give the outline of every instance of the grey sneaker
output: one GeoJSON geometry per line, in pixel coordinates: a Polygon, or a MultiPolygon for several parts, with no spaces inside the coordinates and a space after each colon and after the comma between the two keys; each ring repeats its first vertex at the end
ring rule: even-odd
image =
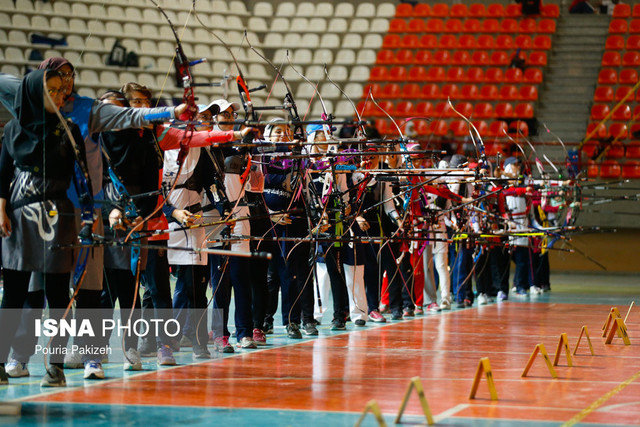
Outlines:
{"type": "Polygon", "coordinates": [[[206,345],[201,345],[195,344],[191,347],[193,347],[193,359],[196,360],[203,360],[210,359],[211,355],[206,345]]]}
{"type": "Polygon", "coordinates": [[[246,349],[256,349],[257,347],[256,343],[255,343],[251,337],[245,336],[237,343],[237,347],[239,348],[246,349]]]}
{"type": "Polygon", "coordinates": [[[286,328],[287,332],[289,338],[294,339],[301,339],[302,337],[300,330],[298,325],[294,323],[289,323],[286,328]]]}
{"type": "Polygon", "coordinates": [[[172,349],[167,345],[162,345],[157,351],[157,364],[160,366],[172,366],[176,365],[176,361],[173,355],[172,349]]]}
{"type": "Polygon", "coordinates": [[[145,337],[141,341],[138,347],[138,350],[141,357],[152,357],[156,355],[157,345],[156,340],[145,337]]]}
{"type": "Polygon", "coordinates": [[[312,336],[316,336],[318,335],[318,331],[315,324],[310,322],[309,323],[305,323],[303,326],[303,330],[305,334],[305,335],[312,336]]]}
{"type": "Polygon", "coordinates": [[[186,336],[182,336],[182,337],[180,341],[180,347],[192,347],[193,345],[191,338],[190,338],[186,336]]]}
{"type": "Polygon", "coordinates": [[[124,371],[142,371],[142,365],[140,355],[136,349],[131,348],[127,350],[123,367],[124,371]]]}
{"type": "Polygon", "coordinates": [[[26,377],[30,376],[29,369],[28,371],[27,363],[21,363],[15,359],[11,358],[5,366],[6,376],[13,378],[26,377]]]}
{"type": "Polygon", "coordinates": [[[366,325],[366,321],[362,319],[358,319],[353,323],[357,326],[360,327],[364,327],[366,325]]]}
{"type": "Polygon", "coordinates": [[[65,355],[64,360],[64,368],[69,369],[80,369],[84,368],[84,364],[82,360],[82,356],[77,352],[70,352],[65,355]]]}
{"type": "Polygon", "coordinates": [[[41,387],[66,387],[66,380],[63,369],[55,365],[50,365],[46,373],[41,382],[41,387]]]}

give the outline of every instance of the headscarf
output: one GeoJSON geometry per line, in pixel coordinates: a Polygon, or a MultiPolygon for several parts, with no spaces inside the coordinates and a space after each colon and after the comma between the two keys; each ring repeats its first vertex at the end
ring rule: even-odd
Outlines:
{"type": "Polygon", "coordinates": [[[66,58],[60,57],[50,57],[40,63],[37,69],[39,70],[46,69],[58,70],[65,65],[69,65],[74,71],[73,65],[66,58]]]}

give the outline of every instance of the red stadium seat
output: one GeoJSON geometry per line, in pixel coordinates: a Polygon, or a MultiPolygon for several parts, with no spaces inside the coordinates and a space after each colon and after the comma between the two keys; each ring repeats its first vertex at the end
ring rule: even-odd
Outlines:
{"type": "Polygon", "coordinates": [[[481,22],[477,19],[473,18],[469,18],[464,21],[462,31],[466,33],[477,33],[480,31],[481,27],[481,22]]]}
{"type": "MultiPolygon", "coordinates": [[[[474,109],[473,105],[469,102],[459,102],[455,104],[455,109],[460,113],[466,117],[468,117],[472,116],[474,109]]],[[[458,117],[455,113],[451,116],[454,117],[458,117]]]]}
{"type": "Polygon", "coordinates": [[[610,109],[608,105],[604,104],[596,104],[592,106],[591,111],[591,116],[590,116],[592,120],[601,120],[605,118],[610,112],[610,109]]]}
{"type": "Polygon", "coordinates": [[[622,66],[627,67],[640,67],[640,53],[638,52],[633,51],[631,52],[626,52],[623,57],[622,60],[622,66]]]}
{"type": "Polygon", "coordinates": [[[376,64],[383,64],[383,65],[396,63],[395,62],[395,55],[392,50],[382,49],[378,51],[376,59],[376,64]]]}
{"type": "Polygon", "coordinates": [[[428,117],[433,115],[433,104],[430,102],[421,102],[416,105],[415,111],[416,109],[416,115],[420,117],[428,117]]]}
{"type": "Polygon", "coordinates": [[[555,33],[556,29],[556,24],[555,20],[551,19],[541,19],[538,23],[537,32],[539,33],[543,33],[550,34],[555,33]]]}
{"type": "Polygon", "coordinates": [[[498,20],[491,18],[487,18],[489,19],[485,19],[482,23],[482,27],[481,31],[484,33],[495,33],[499,31],[500,25],[498,20]]]}
{"type": "Polygon", "coordinates": [[[513,19],[508,18],[501,21],[499,31],[505,33],[517,33],[519,29],[517,21],[513,19]]]}
{"type": "Polygon", "coordinates": [[[455,52],[454,53],[450,63],[454,65],[470,65],[471,63],[471,56],[468,51],[463,50],[459,50],[455,52]]]}
{"type": "Polygon", "coordinates": [[[499,91],[497,86],[492,84],[487,84],[489,85],[483,85],[480,90],[479,98],[485,100],[496,100],[500,99],[500,96],[499,91]]]}
{"type": "Polygon", "coordinates": [[[466,76],[466,80],[470,82],[475,82],[479,83],[485,81],[484,69],[479,67],[470,67],[467,69],[466,76]]]}
{"type": "Polygon", "coordinates": [[[632,19],[630,23],[629,24],[629,33],[635,34],[640,33],[640,19],[632,19]]]}
{"type": "Polygon", "coordinates": [[[459,82],[467,80],[466,79],[466,75],[462,67],[450,67],[447,71],[447,81],[455,82],[459,82]]]}
{"type": "Polygon", "coordinates": [[[491,59],[490,61],[492,65],[508,65],[510,62],[510,58],[506,52],[504,51],[494,51],[491,55],[491,59]]]}
{"type": "Polygon", "coordinates": [[[479,95],[478,87],[476,85],[472,84],[466,84],[468,85],[464,85],[461,89],[460,98],[463,99],[477,99],[479,95]]]}
{"type": "Polygon", "coordinates": [[[509,50],[514,48],[514,41],[512,36],[510,35],[500,35],[496,37],[495,42],[495,47],[498,49],[509,50]]]}
{"type": "MultiPolygon", "coordinates": [[[[489,126],[488,135],[494,137],[504,137],[508,130],[508,126],[506,122],[502,120],[497,120],[492,122],[489,126]]],[[[502,144],[498,143],[496,148],[492,149],[492,154],[489,154],[488,149],[486,154],[490,156],[496,155],[502,148],[502,144]]]]}
{"type": "Polygon", "coordinates": [[[447,122],[444,120],[433,120],[429,125],[429,129],[430,133],[436,136],[443,136],[447,134],[448,128],[447,122]]]}
{"type": "Polygon", "coordinates": [[[443,19],[435,18],[430,18],[426,23],[426,32],[435,33],[440,33],[444,31],[444,24],[442,20],[443,19]]]}
{"type": "Polygon", "coordinates": [[[418,50],[416,54],[414,59],[416,64],[424,65],[433,63],[432,62],[431,56],[431,52],[426,50],[418,50]]]}
{"type": "Polygon", "coordinates": [[[400,117],[409,117],[414,115],[415,113],[414,107],[412,102],[408,101],[401,101],[396,104],[395,110],[394,108],[393,112],[394,114],[400,117]]]}
{"type": "Polygon", "coordinates": [[[474,120],[472,122],[482,137],[484,137],[488,136],[489,132],[489,127],[486,121],[482,120],[474,120]]]}
{"type": "Polygon", "coordinates": [[[511,103],[506,102],[502,102],[497,104],[496,105],[494,110],[495,112],[495,116],[499,118],[510,118],[514,117],[514,109],[511,103]]]}
{"type": "Polygon", "coordinates": [[[423,19],[415,18],[416,19],[411,19],[407,25],[406,30],[406,32],[416,33],[420,33],[425,32],[426,26],[425,27],[425,22],[423,19]]]}
{"type": "Polygon", "coordinates": [[[367,98],[370,90],[373,95],[375,96],[373,97],[377,97],[381,96],[382,90],[382,88],[380,84],[376,83],[370,83],[372,84],[368,84],[363,87],[363,97],[367,98]]]}
{"type": "Polygon", "coordinates": [[[636,159],[640,159],[640,141],[632,141],[627,145],[626,150],[626,156],[627,158],[636,159]]]}
{"type": "Polygon", "coordinates": [[[395,48],[399,46],[401,41],[401,37],[397,34],[388,34],[384,36],[382,46],[384,48],[395,48]]]}
{"type": "Polygon", "coordinates": [[[525,34],[536,33],[537,29],[537,27],[536,20],[531,18],[525,18],[520,20],[519,28],[519,32],[525,34]]]}
{"type": "Polygon", "coordinates": [[[600,168],[600,178],[605,179],[618,179],[621,175],[622,172],[620,164],[617,162],[612,160],[608,160],[603,162],[600,168]]]}
{"type": "Polygon", "coordinates": [[[538,84],[542,83],[543,79],[543,74],[541,70],[537,68],[527,68],[524,74],[524,78],[523,80],[525,83],[538,84]]]}
{"type": "Polygon", "coordinates": [[[425,68],[426,67],[418,66],[413,66],[415,67],[411,67],[409,71],[407,80],[410,81],[426,81],[427,79],[427,72],[425,68]]]}
{"type": "Polygon", "coordinates": [[[516,105],[514,113],[515,117],[521,118],[525,118],[529,119],[534,117],[534,110],[532,104],[528,103],[520,103],[516,105]]]}
{"type": "Polygon", "coordinates": [[[449,65],[451,62],[451,58],[448,50],[438,50],[433,54],[432,61],[434,64],[445,65],[449,65]]]}
{"type": "Polygon", "coordinates": [[[388,76],[388,80],[391,81],[405,81],[407,78],[407,71],[405,67],[401,66],[393,66],[389,71],[388,76]]]}
{"type": "Polygon", "coordinates": [[[415,62],[413,52],[410,50],[398,50],[395,56],[395,62],[398,64],[407,65],[416,63],[415,62]]]}
{"type": "Polygon", "coordinates": [[[508,68],[505,73],[504,78],[504,82],[509,83],[516,83],[514,84],[521,83],[523,80],[523,75],[522,71],[518,68],[508,68]]]}
{"type": "Polygon", "coordinates": [[[469,14],[467,6],[463,3],[459,3],[457,4],[453,4],[451,7],[449,12],[449,16],[457,18],[464,18],[469,14]]]}
{"type": "Polygon", "coordinates": [[[603,124],[593,123],[589,123],[587,127],[587,135],[591,135],[591,137],[599,139],[603,139],[608,137],[608,132],[606,126],[603,124]]]}
{"type": "Polygon", "coordinates": [[[461,35],[458,40],[458,44],[459,48],[464,49],[471,50],[476,48],[477,44],[475,36],[467,34],[463,35],[461,35]]]}
{"type": "Polygon", "coordinates": [[[480,50],[473,52],[471,61],[473,65],[480,65],[485,66],[490,64],[491,62],[488,54],[487,51],[481,50],[480,50]]]}
{"type": "Polygon", "coordinates": [[[404,85],[401,90],[400,97],[404,99],[413,99],[420,98],[421,96],[421,89],[419,85],[414,83],[410,83],[404,85]]]}
{"type": "Polygon", "coordinates": [[[449,126],[449,130],[453,132],[454,136],[459,137],[460,137],[468,135],[468,125],[465,121],[461,120],[454,120],[450,122],[449,126]]]}
{"type": "Polygon", "coordinates": [[[612,116],[612,120],[619,121],[630,121],[631,119],[631,109],[628,104],[624,104],[620,106],[614,111],[614,112],[612,116]]]}
{"type": "Polygon", "coordinates": [[[606,51],[603,55],[601,62],[602,67],[615,67],[620,66],[621,62],[621,56],[619,52],[613,51],[606,51]]]}
{"type": "Polygon", "coordinates": [[[369,81],[386,81],[388,78],[388,71],[386,67],[382,66],[375,66],[371,68],[369,81]]]}
{"type": "Polygon", "coordinates": [[[594,156],[600,145],[600,142],[591,140],[583,144],[581,151],[585,153],[586,157],[590,158],[594,156]]]}
{"type": "MultiPolygon", "coordinates": [[[[393,103],[390,101],[378,101],[380,108],[374,107],[371,111],[370,115],[376,117],[381,117],[386,116],[383,111],[384,111],[388,112],[393,111],[394,107],[393,103]]],[[[371,104],[373,103],[368,103],[371,104]]]]}
{"type": "Polygon", "coordinates": [[[613,142],[609,147],[606,153],[606,158],[609,159],[615,159],[624,158],[625,156],[625,145],[619,142],[613,142]]]}
{"type": "Polygon", "coordinates": [[[501,18],[506,15],[505,14],[504,6],[499,3],[496,3],[488,5],[487,10],[487,15],[496,18],[501,18]]]}
{"type": "Polygon", "coordinates": [[[474,3],[469,6],[469,16],[477,18],[482,18],[486,16],[487,16],[487,11],[485,5],[481,3],[474,3]]]}
{"type": "Polygon", "coordinates": [[[627,161],[622,167],[622,177],[625,179],[640,179],[640,162],[634,161],[627,161]]]}
{"type": "Polygon", "coordinates": [[[438,17],[447,17],[449,14],[449,8],[447,4],[443,3],[436,3],[431,6],[431,16],[438,17]]]}
{"type": "MultiPolygon", "coordinates": [[[[640,36],[636,35],[632,35],[627,38],[626,43],[626,50],[640,50],[640,36]]],[[[612,37],[621,37],[622,39],[622,36],[609,36],[612,37]]]]}
{"type": "Polygon", "coordinates": [[[493,118],[495,117],[494,110],[492,104],[485,102],[477,103],[473,109],[473,117],[482,119],[493,118]]]}
{"type": "Polygon", "coordinates": [[[632,17],[640,17],[640,4],[635,4],[632,11],[632,17]]]}
{"type": "Polygon", "coordinates": [[[438,39],[436,35],[430,34],[426,34],[420,37],[419,45],[421,48],[428,49],[432,49],[437,47],[438,45],[438,39]]]}
{"type": "Polygon", "coordinates": [[[390,128],[390,124],[389,120],[381,119],[377,119],[373,122],[375,127],[382,135],[386,135],[393,134],[393,130],[390,128]]]}
{"type": "Polygon", "coordinates": [[[505,15],[503,16],[512,17],[520,17],[522,14],[521,9],[521,5],[519,4],[510,4],[505,7],[505,15]]]}
{"type": "Polygon", "coordinates": [[[634,69],[622,69],[619,74],[618,84],[636,84],[638,81],[638,74],[636,70],[634,69]]]}
{"type": "Polygon", "coordinates": [[[541,16],[551,18],[558,18],[560,14],[560,10],[558,5],[557,4],[549,3],[550,4],[546,4],[542,5],[541,10],[541,16]]]}
{"type": "Polygon", "coordinates": [[[626,124],[624,123],[611,123],[608,129],[608,133],[611,137],[622,140],[627,138],[628,133],[628,129],[626,124]]]}
{"type": "Polygon", "coordinates": [[[609,33],[612,34],[622,34],[627,33],[628,29],[627,22],[626,20],[618,19],[612,19],[609,26],[609,33]]]}
{"type": "MultiPolygon", "coordinates": [[[[422,136],[426,136],[430,133],[429,129],[429,125],[426,120],[418,120],[414,121],[414,129],[418,135],[422,136]]],[[[421,116],[419,117],[423,117],[425,116],[421,116]]]]}
{"type": "Polygon", "coordinates": [[[536,35],[533,40],[533,41],[532,45],[533,49],[543,50],[547,50],[551,49],[551,38],[547,35],[536,35]]]}
{"type": "Polygon", "coordinates": [[[389,28],[388,32],[393,33],[402,33],[406,32],[407,28],[406,22],[404,19],[398,18],[394,18],[389,21],[389,28]]]}
{"type": "Polygon", "coordinates": [[[408,49],[413,49],[418,48],[420,44],[418,36],[415,34],[407,34],[403,36],[402,35],[401,41],[399,47],[405,48],[408,49]]]}
{"type": "Polygon", "coordinates": [[[463,27],[462,23],[463,22],[456,18],[452,18],[447,20],[444,22],[444,30],[445,32],[456,33],[456,34],[462,32],[463,27]]]}
{"type": "Polygon", "coordinates": [[[636,119],[640,117],[640,105],[636,105],[633,110],[632,117],[634,117],[636,119]]]}
{"type": "Polygon", "coordinates": [[[429,81],[445,81],[446,79],[446,75],[445,71],[443,67],[431,67],[428,71],[426,75],[426,80],[429,81]]]}
{"type": "Polygon", "coordinates": [[[513,85],[503,85],[500,89],[500,99],[503,100],[516,100],[520,99],[520,95],[517,88],[513,85]]]}
{"type": "Polygon", "coordinates": [[[441,88],[441,98],[447,99],[451,98],[452,99],[456,99],[460,90],[456,84],[449,83],[448,84],[444,84],[441,88]]]}
{"type": "Polygon", "coordinates": [[[413,7],[411,4],[405,3],[401,3],[396,6],[396,12],[395,16],[399,18],[402,18],[409,17],[413,16],[413,7]]]}
{"type": "Polygon", "coordinates": [[[631,7],[627,4],[620,3],[615,5],[612,16],[615,18],[627,18],[631,16],[631,7]]]}
{"type": "Polygon", "coordinates": [[[483,34],[485,35],[479,35],[477,38],[477,47],[480,49],[485,49],[489,50],[494,48],[495,46],[495,41],[493,37],[494,36],[483,34]]]}
{"type": "Polygon", "coordinates": [[[371,116],[373,111],[372,108],[375,108],[371,102],[364,103],[366,102],[362,101],[357,104],[357,109],[363,117],[364,116],[371,116]]]}
{"type": "Polygon", "coordinates": [[[424,85],[421,90],[421,94],[423,98],[428,99],[437,99],[441,98],[441,95],[440,88],[438,85],[431,83],[424,85]]]}
{"type": "Polygon", "coordinates": [[[600,172],[600,168],[598,164],[593,161],[589,161],[587,168],[587,177],[593,179],[598,178],[600,172]]]}
{"type": "Polygon", "coordinates": [[[522,85],[519,92],[520,94],[520,99],[526,101],[536,101],[538,98],[538,91],[537,86],[533,85],[522,85]]]}
{"type": "Polygon", "coordinates": [[[599,72],[598,79],[598,84],[603,85],[613,85],[617,84],[618,80],[616,70],[609,68],[604,68],[599,72]]]}
{"type": "Polygon", "coordinates": [[[525,49],[527,50],[532,48],[532,40],[530,36],[528,35],[520,35],[515,38],[515,47],[518,48],[525,49]]]}
{"type": "Polygon", "coordinates": [[[597,102],[609,102],[613,101],[614,97],[614,92],[612,87],[608,86],[603,86],[601,87],[597,87],[594,93],[594,101],[597,102]]]}
{"type": "MultiPolygon", "coordinates": [[[[389,83],[383,87],[379,95],[378,95],[380,98],[387,99],[399,98],[401,96],[401,92],[400,85],[393,83],[389,83]]],[[[374,98],[376,96],[375,92],[374,94],[374,98]]]]}
{"type": "Polygon", "coordinates": [[[512,132],[513,136],[518,136],[519,132],[520,133],[526,137],[529,133],[529,130],[527,122],[521,120],[517,120],[515,121],[514,121],[509,124],[509,129],[513,131],[512,132]]]}
{"type": "Polygon", "coordinates": [[[608,50],[624,50],[625,48],[625,44],[624,37],[617,35],[611,35],[607,37],[605,45],[605,49],[608,50]]]}
{"type": "Polygon", "coordinates": [[[448,34],[445,34],[440,36],[438,43],[438,47],[442,49],[456,49],[458,46],[458,41],[456,36],[448,34]]]}
{"type": "Polygon", "coordinates": [[[546,66],[547,64],[547,56],[546,52],[538,51],[534,51],[529,54],[528,65],[533,66],[546,66]]]}

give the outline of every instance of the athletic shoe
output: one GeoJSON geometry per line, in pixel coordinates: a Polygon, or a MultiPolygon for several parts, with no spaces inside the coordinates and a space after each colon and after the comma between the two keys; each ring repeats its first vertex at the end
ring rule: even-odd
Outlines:
{"type": "Polygon", "coordinates": [[[531,296],[532,295],[538,295],[543,293],[543,291],[540,287],[536,286],[532,286],[530,289],[531,296]]]}
{"type": "Polygon", "coordinates": [[[124,371],[142,371],[142,365],[140,355],[136,349],[131,348],[127,350],[123,367],[124,371]]]}
{"type": "Polygon", "coordinates": [[[511,289],[511,292],[512,294],[517,293],[518,288],[515,286],[514,285],[511,289]]]}
{"type": "Polygon", "coordinates": [[[300,330],[298,325],[294,323],[289,323],[286,328],[287,332],[289,338],[294,339],[301,339],[302,337],[300,330]]]}
{"type": "Polygon", "coordinates": [[[175,352],[179,352],[180,350],[180,341],[174,338],[168,338],[168,344],[172,351],[175,352]]]}
{"type": "Polygon", "coordinates": [[[321,320],[314,318],[312,321],[316,326],[320,325],[321,324],[321,320]]]}
{"type": "Polygon", "coordinates": [[[146,337],[141,340],[141,341],[138,347],[138,351],[141,357],[152,357],[156,355],[157,349],[157,344],[156,340],[146,337]]]}
{"type": "Polygon", "coordinates": [[[66,354],[64,358],[64,368],[69,369],[81,369],[85,367],[85,365],[82,360],[82,356],[77,352],[72,352],[66,354]]]}
{"type": "Polygon", "coordinates": [[[457,302],[456,303],[456,308],[462,309],[467,307],[464,303],[464,301],[459,301],[457,302]]]}
{"type": "Polygon", "coordinates": [[[471,300],[467,299],[466,299],[463,301],[464,307],[471,307],[473,304],[471,300]]]}
{"type": "Polygon", "coordinates": [[[402,320],[403,316],[403,315],[402,311],[394,311],[392,314],[391,320],[402,320]]]}
{"type": "Polygon", "coordinates": [[[238,342],[236,346],[239,348],[246,349],[256,349],[257,347],[256,343],[255,343],[251,337],[245,336],[238,342]]]}
{"type": "Polygon", "coordinates": [[[366,325],[366,321],[362,319],[358,319],[353,323],[357,326],[360,327],[364,327],[366,325]]]}
{"type": "Polygon", "coordinates": [[[408,308],[405,308],[403,311],[403,317],[407,318],[412,317],[414,317],[414,311],[408,308]]]}
{"type": "Polygon", "coordinates": [[[257,346],[265,346],[267,345],[265,333],[260,329],[259,328],[255,328],[254,330],[253,328],[253,340],[257,346]]]}
{"type": "Polygon", "coordinates": [[[480,293],[477,298],[478,304],[479,305],[484,305],[488,304],[488,298],[486,294],[482,293],[480,293]]]}
{"type": "Polygon", "coordinates": [[[522,297],[527,296],[527,290],[523,288],[517,288],[515,294],[517,295],[515,296],[520,296],[522,297]]]}
{"type": "Polygon", "coordinates": [[[369,313],[369,319],[374,322],[377,323],[386,323],[386,319],[378,310],[374,310],[369,313]]]}
{"type": "Polygon", "coordinates": [[[334,319],[332,322],[331,326],[331,330],[345,330],[346,328],[346,326],[344,322],[340,319],[334,319]]]}
{"type": "Polygon", "coordinates": [[[170,346],[166,345],[162,345],[157,351],[157,365],[162,366],[172,366],[176,365],[176,361],[173,355],[173,352],[170,346]]]}
{"type": "Polygon", "coordinates": [[[4,366],[0,365],[0,385],[5,385],[9,384],[8,377],[6,373],[5,368],[4,366]]]}
{"type": "Polygon", "coordinates": [[[6,375],[11,378],[27,377],[31,375],[27,367],[27,363],[21,363],[15,359],[11,358],[5,366],[6,375]]]}
{"type": "Polygon", "coordinates": [[[105,354],[101,360],[101,362],[104,366],[104,364],[108,364],[109,362],[109,360],[108,355],[105,354]]]}
{"type": "Polygon", "coordinates": [[[103,369],[101,363],[95,360],[91,360],[84,363],[84,379],[105,379],[105,374],[103,369]]]}
{"type": "Polygon", "coordinates": [[[225,336],[221,337],[216,337],[214,340],[214,346],[216,350],[220,353],[234,353],[234,349],[233,347],[229,342],[229,338],[228,336],[225,336]]]}
{"type": "Polygon", "coordinates": [[[194,344],[193,344],[192,348],[193,352],[192,356],[194,360],[203,360],[210,359],[211,355],[206,345],[194,344]]]}
{"type": "Polygon", "coordinates": [[[424,315],[424,311],[423,307],[419,306],[416,306],[414,311],[415,315],[424,315]]]}
{"type": "Polygon", "coordinates": [[[273,321],[265,321],[262,329],[265,333],[266,334],[273,334],[274,332],[274,328],[273,321]]]}
{"type": "Polygon", "coordinates": [[[192,347],[193,345],[192,339],[188,337],[183,335],[181,339],[179,344],[181,348],[184,347],[192,347]]]}
{"type": "Polygon", "coordinates": [[[498,302],[500,302],[508,300],[508,296],[505,292],[501,291],[499,291],[497,297],[498,302]]]}
{"type": "Polygon", "coordinates": [[[390,311],[390,309],[388,305],[384,304],[380,304],[379,309],[380,313],[382,314],[389,313],[390,311]]]}
{"type": "Polygon", "coordinates": [[[427,311],[432,312],[437,312],[441,311],[441,309],[436,302],[432,302],[434,303],[431,303],[426,307],[427,311]]]}
{"type": "Polygon", "coordinates": [[[303,331],[305,335],[312,336],[316,336],[318,335],[318,331],[316,327],[315,323],[310,322],[303,324],[303,331]]]}
{"type": "Polygon", "coordinates": [[[440,307],[441,310],[450,310],[451,308],[451,301],[447,299],[443,299],[441,302],[440,307]]]}
{"type": "Polygon", "coordinates": [[[41,387],[66,387],[66,379],[63,370],[58,366],[54,365],[50,365],[46,373],[41,382],[41,387]]]}
{"type": "Polygon", "coordinates": [[[539,288],[541,288],[543,292],[550,292],[551,290],[550,285],[543,285],[539,288]]]}

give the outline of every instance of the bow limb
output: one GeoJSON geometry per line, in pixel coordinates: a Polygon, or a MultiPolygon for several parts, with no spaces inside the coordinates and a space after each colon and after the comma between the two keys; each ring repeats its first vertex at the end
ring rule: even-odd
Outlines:
{"type": "Polygon", "coordinates": [[[486,154],[485,149],[484,142],[476,126],[472,123],[470,119],[465,116],[460,112],[456,109],[452,103],[450,98],[448,98],[448,104],[454,113],[460,117],[468,124],[470,131],[470,135],[478,156],[479,160],[484,164],[486,164],[486,154]],[[474,139],[471,129],[475,133],[476,137],[474,139]]]}
{"type": "MultiPolygon", "coordinates": [[[[297,74],[306,82],[314,88],[314,97],[316,93],[321,104],[323,111],[322,119],[326,120],[330,123],[333,118],[332,114],[328,113],[324,100],[321,94],[318,89],[319,82],[315,84],[305,76],[298,70],[295,67],[292,62],[291,58],[289,54],[289,50],[287,48],[286,53],[286,58],[288,62],[291,69],[297,74]]],[[[313,96],[312,99],[309,106],[313,100],[313,96]]]]}
{"type": "Polygon", "coordinates": [[[340,93],[344,96],[351,105],[354,111],[358,121],[358,125],[357,129],[360,134],[359,137],[361,139],[365,137],[365,131],[361,114],[359,113],[355,104],[353,101],[339,85],[329,76],[328,69],[326,63],[323,66],[324,72],[327,79],[333,86],[337,88],[340,93]]]}

